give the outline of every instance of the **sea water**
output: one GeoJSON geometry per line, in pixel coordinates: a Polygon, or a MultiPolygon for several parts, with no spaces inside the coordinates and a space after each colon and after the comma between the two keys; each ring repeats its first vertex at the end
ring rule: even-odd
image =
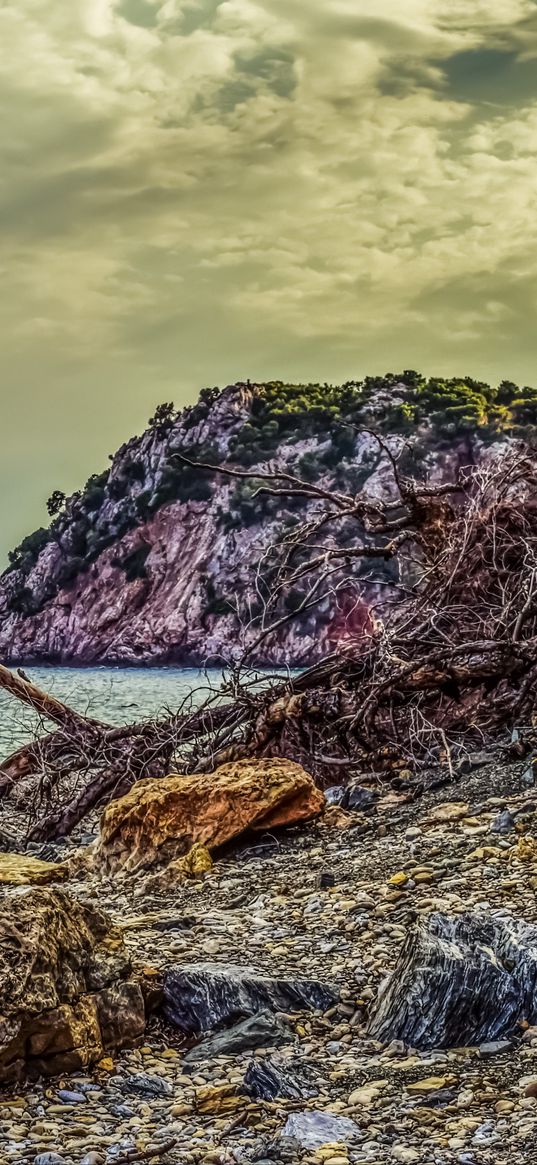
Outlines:
{"type": "MultiPolygon", "coordinates": [[[[24,674],[36,685],[85,715],[115,725],[120,725],[180,710],[187,712],[201,705],[207,697],[218,693],[226,674],[218,668],[206,669],[167,667],[154,668],[62,667],[30,667],[24,669],[24,674]]],[[[31,709],[22,704],[15,698],[0,690],[0,759],[32,739],[36,732],[52,731],[54,726],[48,721],[41,724],[31,709]]],[[[257,673],[261,684],[271,674],[285,675],[289,672],[278,671],[270,673],[257,673]]]]}

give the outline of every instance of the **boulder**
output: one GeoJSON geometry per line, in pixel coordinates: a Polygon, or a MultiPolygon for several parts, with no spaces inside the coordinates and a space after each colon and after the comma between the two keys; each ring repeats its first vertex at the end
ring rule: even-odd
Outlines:
{"type": "Polygon", "coordinates": [[[248,830],[267,830],[308,820],[318,815],[324,807],[324,795],[316,787],[311,777],[299,764],[283,759],[260,759],[224,764],[211,773],[179,775],[138,781],[125,796],[111,803],[102,814],[100,836],[95,858],[96,868],[109,873],[166,865],[188,853],[196,843],[213,850],[248,830]]]}
{"type": "Polygon", "coordinates": [[[0,1082],[43,1074],[47,1075],[78,1070],[99,1059],[104,1053],[135,1042],[144,1033],[145,1009],[143,985],[132,973],[122,934],[103,913],[68,897],[63,890],[38,888],[13,893],[3,898],[0,925],[0,1082]]]}
{"type": "Polygon", "coordinates": [[[426,1048],[489,1044],[513,1035],[522,1019],[534,1023],[537,1019],[537,926],[512,918],[468,913],[453,917],[438,913],[418,922],[409,933],[392,974],[382,986],[369,1026],[369,1034],[382,1042],[401,1040],[415,1048],[426,1048]]]}
{"type": "Polygon", "coordinates": [[[297,1012],[314,1009],[325,1010],[335,1003],[338,995],[333,988],[316,980],[271,977],[252,968],[225,964],[202,963],[189,966],[168,968],[164,978],[164,1011],[167,1019],[187,1035],[193,1035],[225,1026],[265,1009],[284,1012],[297,1012]]]}

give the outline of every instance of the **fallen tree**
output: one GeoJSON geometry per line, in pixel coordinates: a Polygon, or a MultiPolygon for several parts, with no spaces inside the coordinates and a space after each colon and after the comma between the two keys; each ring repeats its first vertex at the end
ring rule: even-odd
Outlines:
{"type": "Polygon", "coordinates": [[[91,809],[125,792],[137,778],[162,776],[172,767],[185,771],[209,771],[225,761],[258,756],[282,756],[301,762],[324,786],[355,772],[396,773],[402,769],[420,771],[443,762],[449,769],[470,748],[506,738],[515,724],[532,724],[537,676],[537,476],[532,450],[515,446],[485,467],[465,470],[455,482],[438,485],[402,475],[399,462],[379,436],[379,444],[393,471],[393,493],[386,501],[348,495],[312,485],[288,474],[258,474],[205,464],[206,472],[256,479],[259,491],[306,497],[317,504],[312,518],[296,524],[258,566],[261,606],[256,641],[199,708],[185,707],[159,719],[117,728],[84,717],[35,688],[27,679],[1,667],[0,684],[57,727],[8,758],[0,765],[0,795],[7,796],[22,779],[33,781],[31,840],[68,835],[91,809]],[[260,641],[322,602],[342,611],[341,633],[332,655],[298,676],[261,678],[250,672],[247,661],[260,641]],[[358,624],[351,614],[367,593],[383,588],[383,598],[358,624]],[[291,611],[285,608],[285,596],[299,584],[301,598],[291,611]],[[389,581],[379,565],[393,563],[389,581]]]}

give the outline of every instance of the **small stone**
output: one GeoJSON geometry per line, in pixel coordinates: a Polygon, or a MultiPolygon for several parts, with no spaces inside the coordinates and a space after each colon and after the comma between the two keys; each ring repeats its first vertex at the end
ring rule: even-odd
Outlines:
{"type": "Polygon", "coordinates": [[[134,1075],[118,1079],[118,1083],[123,1090],[143,1095],[169,1097],[173,1095],[173,1089],[170,1083],[159,1076],[141,1072],[134,1075]]]}
{"type": "Polygon", "coordinates": [[[352,1091],[348,1098],[348,1107],[364,1106],[368,1108],[373,1102],[386,1087],[390,1083],[386,1080],[374,1080],[352,1091]]]}
{"type": "Polygon", "coordinates": [[[498,1115],[503,1115],[511,1112],[514,1110],[515,1106],[514,1102],[506,1100],[499,1100],[495,1105],[495,1110],[498,1115]]]}
{"type": "Polygon", "coordinates": [[[515,827],[515,821],[509,810],[507,808],[498,814],[498,815],[490,825],[490,832],[501,834],[506,834],[512,831],[515,827]]]}
{"type": "Polygon", "coordinates": [[[346,794],[343,803],[344,807],[351,810],[363,811],[369,809],[371,809],[377,799],[377,796],[374,791],[358,784],[347,787],[346,794]]]}
{"type": "Polygon", "coordinates": [[[294,1033],[290,1025],[274,1015],[268,1010],[263,1010],[223,1031],[214,1033],[189,1050],[185,1057],[185,1063],[189,1064],[202,1060],[211,1060],[220,1055],[228,1055],[246,1050],[282,1044],[291,1041],[294,1033]]]}
{"type": "Polygon", "coordinates": [[[388,884],[392,886],[401,886],[405,884],[408,880],[408,875],[404,871],[400,871],[391,876],[388,880],[388,884]]]}
{"type": "Polygon", "coordinates": [[[479,1052],[481,1057],[485,1057],[499,1054],[511,1050],[513,1045],[510,1040],[497,1040],[483,1043],[479,1045],[479,1052]]]}
{"type": "Polygon", "coordinates": [[[342,786],[333,786],[325,790],[325,798],[327,806],[340,806],[344,800],[346,789],[342,786]]]}
{"type": "Polygon", "coordinates": [[[458,1082],[454,1076],[445,1076],[435,1076],[426,1078],[406,1085],[407,1091],[415,1095],[426,1094],[430,1092],[436,1092],[454,1085],[458,1082]]]}

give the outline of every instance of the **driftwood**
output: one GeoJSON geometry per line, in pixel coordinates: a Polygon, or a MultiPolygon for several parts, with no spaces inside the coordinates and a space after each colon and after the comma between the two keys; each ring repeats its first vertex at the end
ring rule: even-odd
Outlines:
{"type": "Polygon", "coordinates": [[[177,1143],[177,1138],[171,1138],[159,1145],[154,1145],[142,1150],[133,1149],[115,1158],[116,1165],[134,1165],[135,1162],[148,1161],[164,1156],[173,1149],[177,1143]]]}
{"type": "Polygon", "coordinates": [[[242,660],[231,667],[220,691],[212,694],[197,711],[184,707],[166,717],[117,728],[86,718],[37,689],[25,678],[0,667],[0,685],[56,725],[54,731],[13,754],[0,767],[0,796],[6,796],[22,780],[34,780],[32,841],[67,835],[95,807],[126,791],[137,778],[160,776],[171,770],[210,771],[221,762],[253,756],[283,756],[302,762],[323,786],[333,784],[335,774],[363,771],[397,783],[400,770],[422,771],[442,765],[453,775],[454,763],[474,747],[508,741],[514,725],[531,726],[537,699],[537,473],[533,452],[516,447],[486,469],[467,470],[454,482],[436,485],[402,477],[397,460],[378,438],[393,471],[394,497],[386,503],[320,489],[289,475],[259,474],[205,465],[205,471],[259,478],[259,490],[309,497],[319,509],[295,526],[259,565],[259,589],[264,605],[242,660]],[[333,654],[300,675],[261,683],[247,667],[254,646],[276,632],[285,620],[301,618],[322,599],[345,612],[333,654]],[[353,610],[373,588],[384,597],[360,625],[353,618],[353,610]],[[284,610],[286,594],[299,583],[304,597],[292,612],[284,610]],[[398,567],[388,586],[377,566],[388,561],[398,567]],[[356,574],[356,564],[369,563],[365,581],[356,574]]]}

